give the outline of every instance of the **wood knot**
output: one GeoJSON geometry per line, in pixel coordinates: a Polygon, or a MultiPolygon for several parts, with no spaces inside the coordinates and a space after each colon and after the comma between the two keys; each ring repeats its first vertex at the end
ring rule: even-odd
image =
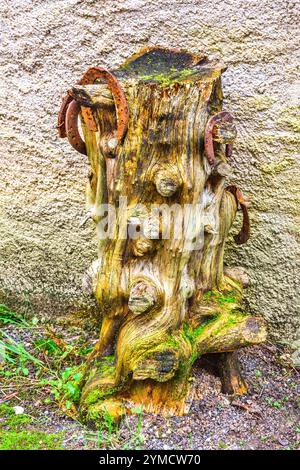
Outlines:
{"type": "Polygon", "coordinates": [[[217,161],[212,168],[212,174],[213,176],[224,177],[222,178],[227,177],[232,175],[232,169],[229,164],[226,163],[222,161],[217,161]]]}
{"type": "Polygon", "coordinates": [[[177,171],[170,165],[166,165],[156,170],[153,176],[153,181],[156,187],[157,192],[164,197],[170,197],[176,193],[182,184],[182,181],[177,171]]]}
{"type": "Polygon", "coordinates": [[[100,140],[100,149],[102,154],[106,157],[110,158],[114,158],[116,155],[116,151],[118,144],[118,139],[116,134],[115,132],[113,133],[103,134],[100,140]]]}
{"type": "Polygon", "coordinates": [[[138,315],[150,312],[151,311],[160,307],[162,302],[162,294],[159,289],[157,285],[149,278],[138,279],[133,282],[130,289],[128,304],[129,309],[134,315],[138,315]]]}
{"type": "Polygon", "coordinates": [[[153,252],[155,248],[154,241],[144,236],[141,236],[132,242],[132,249],[134,256],[140,257],[153,252]]]}

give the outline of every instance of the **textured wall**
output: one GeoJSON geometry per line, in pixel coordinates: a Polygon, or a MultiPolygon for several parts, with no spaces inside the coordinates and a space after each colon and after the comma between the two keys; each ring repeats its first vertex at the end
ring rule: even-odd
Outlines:
{"type": "Polygon", "coordinates": [[[239,137],[233,155],[234,179],[252,200],[252,238],[245,247],[229,246],[228,263],[246,266],[251,279],[251,286],[247,294],[251,311],[264,314],[269,322],[273,337],[280,340],[295,340],[297,329],[297,266],[296,262],[299,212],[299,171],[296,160],[300,123],[296,121],[297,101],[297,30],[299,21],[296,17],[297,1],[271,0],[160,0],[63,0],[0,0],[2,23],[1,68],[0,239],[0,270],[1,294],[5,301],[15,305],[21,302],[26,309],[50,315],[60,315],[75,310],[85,310],[90,303],[82,296],[81,276],[96,255],[96,242],[92,225],[79,229],[79,221],[84,213],[84,190],[88,167],[83,157],[71,149],[65,140],[58,139],[55,127],[61,95],[90,65],[116,66],[141,47],[150,44],[185,48],[195,52],[203,49],[210,55],[222,57],[229,67],[223,78],[225,105],[236,117],[239,137]]]}

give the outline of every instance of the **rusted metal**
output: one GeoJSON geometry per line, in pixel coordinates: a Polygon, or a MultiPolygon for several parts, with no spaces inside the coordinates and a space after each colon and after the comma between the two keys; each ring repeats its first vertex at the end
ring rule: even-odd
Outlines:
{"type": "MultiPolygon", "coordinates": [[[[101,67],[90,67],[78,82],[79,85],[93,84],[97,79],[103,79],[107,84],[112,94],[115,104],[117,119],[117,124],[116,137],[119,144],[122,143],[128,129],[129,113],[125,95],[117,79],[112,73],[101,67]]],[[[71,92],[67,92],[69,93],[63,98],[61,107],[59,112],[57,129],[60,137],[68,137],[70,144],[81,153],[86,153],[86,147],[80,136],[78,129],[78,115],[80,111],[80,105],[75,106],[72,102],[76,102],[71,95],[71,92]],[[71,105],[72,105],[70,114],[68,111],[71,105]],[[76,122],[75,121],[75,115],[77,115],[76,122]],[[71,121],[68,123],[68,118],[71,121]]],[[[92,111],[88,112],[86,107],[83,113],[83,117],[89,129],[95,131],[97,128],[92,111]]]]}
{"type": "Polygon", "coordinates": [[[226,158],[230,158],[232,154],[233,146],[232,144],[226,144],[225,151],[226,158]]]}
{"type": "Polygon", "coordinates": [[[66,135],[71,146],[80,153],[85,155],[87,154],[85,142],[81,138],[78,128],[78,117],[81,109],[79,104],[74,100],[72,100],[68,107],[66,111],[66,120],[65,118],[66,126],[66,135]]]}
{"type": "Polygon", "coordinates": [[[115,103],[117,118],[117,129],[116,136],[117,134],[118,143],[122,142],[126,134],[128,126],[129,116],[129,112],[125,95],[117,78],[110,72],[103,68],[99,67],[91,67],[84,75],[84,80],[88,80],[84,83],[79,84],[85,84],[94,83],[96,80],[101,78],[105,80],[112,94],[115,103]]]}
{"type": "MultiPolygon", "coordinates": [[[[232,126],[233,118],[230,112],[222,111],[212,116],[211,116],[206,125],[205,131],[204,140],[205,151],[206,157],[210,165],[213,165],[215,161],[214,144],[213,145],[214,140],[226,143],[225,153],[227,158],[231,156],[232,152],[232,143],[228,141],[228,137],[219,135],[216,135],[215,130],[216,126],[218,126],[219,132],[220,135],[220,130],[224,124],[225,129],[229,122],[232,126]]],[[[230,140],[234,138],[235,134],[233,133],[230,138],[230,140]]]]}
{"type": "Polygon", "coordinates": [[[69,105],[73,99],[68,93],[67,95],[63,97],[60,109],[58,115],[58,119],[57,128],[59,136],[59,137],[64,138],[66,137],[66,127],[65,123],[66,113],[69,105]]]}
{"type": "Polygon", "coordinates": [[[243,195],[242,191],[236,185],[231,185],[225,188],[225,189],[230,192],[234,195],[237,202],[240,206],[243,214],[243,222],[242,227],[240,231],[234,238],[237,244],[243,244],[247,242],[250,236],[250,222],[248,212],[249,200],[243,195]]]}

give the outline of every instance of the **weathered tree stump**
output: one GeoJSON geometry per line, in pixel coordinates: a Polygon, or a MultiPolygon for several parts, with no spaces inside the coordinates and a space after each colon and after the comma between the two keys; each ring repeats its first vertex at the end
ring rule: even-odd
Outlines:
{"type": "Polygon", "coordinates": [[[145,410],[165,415],[186,413],[192,400],[190,375],[193,363],[203,354],[214,354],[219,366],[224,391],[231,393],[243,393],[247,390],[232,352],[239,348],[265,341],[266,329],[263,319],[246,315],[241,304],[243,278],[237,269],[227,276],[223,273],[223,257],[225,241],[240,205],[244,216],[243,229],[236,238],[238,244],[246,241],[249,235],[249,222],[245,199],[235,186],[226,187],[226,178],[230,173],[231,145],[235,136],[234,126],[227,113],[222,113],[221,73],[225,69],[222,64],[210,61],[204,56],[159,48],[149,48],[134,56],[113,73],[126,98],[126,103],[120,93],[116,95],[113,82],[105,79],[90,85],[83,79],[69,91],[67,117],[61,114],[59,124],[61,130],[65,125],[72,146],[79,138],[76,128],[77,114],[80,110],[84,140],[77,149],[87,154],[91,167],[87,190],[88,216],[94,220],[99,238],[99,257],[90,270],[89,284],[100,306],[102,319],[99,341],[85,365],[79,409],[84,420],[97,423],[105,409],[116,419],[126,411],[126,405],[135,402],[143,405],[145,410]],[[71,114],[70,101],[75,109],[75,115],[71,114]]]}

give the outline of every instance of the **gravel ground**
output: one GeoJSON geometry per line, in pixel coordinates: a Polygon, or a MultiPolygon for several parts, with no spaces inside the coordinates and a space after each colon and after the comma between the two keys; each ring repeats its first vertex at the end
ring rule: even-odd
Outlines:
{"type": "MultiPolygon", "coordinates": [[[[63,447],[67,449],[164,449],[283,449],[300,449],[300,425],[299,418],[300,404],[299,391],[300,387],[299,372],[289,365],[289,354],[287,350],[270,344],[245,349],[239,352],[243,375],[249,387],[249,391],[247,395],[233,399],[221,393],[220,381],[207,359],[202,359],[193,367],[195,399],[188,415],[181,417],[164,418],[146,413],[127,416],[116,433],[93,432],[67,416],[57,407],[55,402],[44,403],[50,393],[33,386],[30,376],[23,378],[24,385],[20,387],[20,381],[15,388],[13,377],[9,386],[0,387],[0,402],[24,407],[26,413],[34,417],[29,429],[46,431],[52,433],[64,432],[63,447]]],[[[7,329],[23,340],[24,345],[30,348],[35,330],[19,330],[11,326],[7,329]]],[[[72,338],[77,337],[75,329],[71,329],[68,334],[72,338]]]]}

